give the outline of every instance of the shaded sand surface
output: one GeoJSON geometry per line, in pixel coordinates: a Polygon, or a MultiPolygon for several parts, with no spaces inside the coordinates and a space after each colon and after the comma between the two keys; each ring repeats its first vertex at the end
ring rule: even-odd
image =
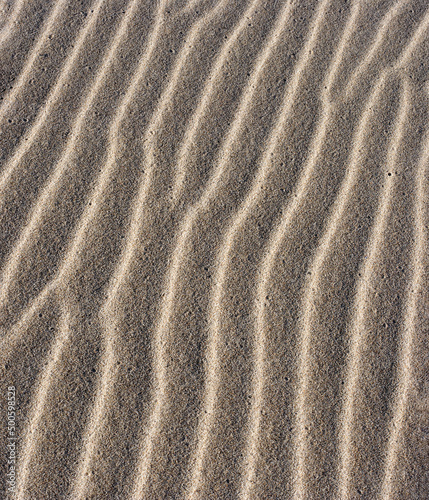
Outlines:
{"type": "Polygon", "coordinates": [[[429,5],[427,0],[0,0],[0,498],[25,500],[146,499],[227,500],[428,499],[429,493],[429,5]]]}

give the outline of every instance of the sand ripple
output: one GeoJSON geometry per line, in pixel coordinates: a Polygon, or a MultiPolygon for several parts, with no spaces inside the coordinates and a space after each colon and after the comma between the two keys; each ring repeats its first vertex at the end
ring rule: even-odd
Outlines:
{"type": "Polygon", "coordinates": [[[160,0],[6,1],[0,2],[0,337],[1,409],[3,417],[1,498],[32,499],[358,499],[429,498],[429,365],[429,75],[429,10],[425,0],[306,0],[160,0]],[[9,386],[16,387],[16,465],[8,456],[7,399],[9,386]],[[9,481],[13,464],[16,483],[9,481]]]}

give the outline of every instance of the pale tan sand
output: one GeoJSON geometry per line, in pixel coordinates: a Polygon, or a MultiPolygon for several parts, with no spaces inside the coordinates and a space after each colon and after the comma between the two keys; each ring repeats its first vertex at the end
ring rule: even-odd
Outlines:
{"type": "Polygon", "coordinates": [[[1,469],[0,498],[50,499],[262,499],[428,499],[429,491],[429,6],[426,0],[83,0],[4,0],[0,2],[0,277],[1,469]]]}

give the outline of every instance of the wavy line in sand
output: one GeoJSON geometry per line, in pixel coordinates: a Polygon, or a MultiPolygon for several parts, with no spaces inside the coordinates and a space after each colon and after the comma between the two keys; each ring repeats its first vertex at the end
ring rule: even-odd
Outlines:
{"type": "MultiPolygon", "coordinates": [[[[117,154],[119,146],[117,134],[126,115],[128,109],[148,69],[148,64],[155,51],[160,35],[162,22],[164,14],[169,5],[169,1],[164,1],[159,5],[154,22],[154,26],[148,38],[148,44],[138,64],[134,75],[127,91],[120,104],[109,131],[109,149],[106,163],[97,181],[95,189],[91,196],[91,201],[87,204],[68,256],[65,258],[64,269],[71,265],[94,220],[97,216],[101,209],[108,185],[112,181],[117,159],[117,154]]],[[[98,386],[95,402],[84,441],[84,447],[73,487],[73,498],[82,498],[85,494],[87,486],[87,479],[85,472],[89,467],[94,454],[99,437],[99,431],[103,425],[103,415],[106,402],[111,387],[110,383],[115,377],[115,362],[116,358],[113,347],[114,337],[114,326],[111,322],[107,308],[99,312],[105,333],[105,351],[102,356],[101,375],[98,382],[98,386]]],[[[113,276],[110,286],[118,279],[113,276]]]]}
{"type": "MultiPolygon", "coordinates": [[[[354,316],[350,330],[351,345],[349,351],[345,378],[344,401],[344,408],[340,417],[339,444],[340,462],[339,475],[339,494],[341,498],[348,498],[351,494],[350,488],[352,453],[352,428],[354,412],[353,406],[357,387],[359,382],[361,358],[367,331],[365,316],[369,305],[367,293],[375,265],[382,257],[383,249],[383,243],[387,230],[388,218],[391,208],[391,202],[395,192],[395,178],[387,177],[380,196],[374,224],[369,238],[365,257],[363,261],[363,268],[360,273],[361,277],[358,282],[354,307],[354,316]]],[[[398,149],[404,137],[404,131],[410,111],[410,89],[404,80],[399,109],[386,160],[386,166],[393,169],[393,165],[398,171],[397,160],[398,149]]],[[[341,217],[342,210],[339,210],[332,227],[334,231],[341,217]]],[[[319,263],[317,271],[321,270],[324,255],[322,251],[319,263]]],[[[312,281],[311,287],[317,286],[317,281],[312,281]]],[[[340,195],[339,199],[347,196],[346,192],[340,195]]],[[[325,244],[329,247],[329,239],[325,244]]]]}
{"type": "MultiPolygon", "coordinates": [[[[18,93],[28,80],[32,70],[34,63],[38,58],[44,44],[47,40],[52,29],[58,24],[60,24],[60,19],[63,12],[67,5],[67,0],[59,0],[55,5],[41,29],[41,35],[35,45],[28,57],[24,68],[20,74],[12,90],[6,95],[1,107],[0,108],[0,120],[2,119],[9,109],[18,93]]],[[[95,16],[93,14],[87,21],[88,25],[95,16]]],[[[98,0],[98,7],[102,4],[104,0],[98,0]]]]}
{"type": "MultiPolygon", "coordinates": [[[[422,213],[424,206],[423,198],[427,199],[425,188],[426,163],[419,164],[416,185],[415,225],[416,242],[413,252],[414,273],[410,285],[400,359],[399,385],[395,400],[395,409],[387,452],[385,478],[383,489],[384,498],[390,498],[392,494],[392,478],[396,468],[397,453],[405,418],[413,373],[411,364],[412,358],[413,339],[416,334],[415,316],[417,295],[415,291],[422,287],[421,278],[421,270],[424,257],[424,247],[427,241],[422,213]]],[[[101,212],[106,187],[113,177],[113,173],[116,165],[118,146],[113,132],[109,144],[108,159],[102,173],[97,181],[97,186],[91,196],[92,206],[85,206],[84,214],[77,227],[77,231],[58,274],[51,283],[47,285],[32,303],[15,326],[14,332],[18,332],[34,314],[57,285],[66,283],[70,269],[76,264],[80,244],[84,241],[96,218],[101,212]]],[[[267,163],[262,160],[260,169],[256,175],[254,183],[244,202],[242,202],[233,222],[227,229],[226,234],[219,252],[217,262],[217,278],[213,293],[211,321],[212,336],[210,340],[215,346],[208,349],[209,372],[207,386],[212,385],[211,392],[206,390],[205,399],[205,407],[214,408],[220,374],[215,373],[218,367],[215,356],[210,355],[211,349],[216,350],[216,335],[219,335],[218,314],[215,305],[221,303],[223,288],[234,237],[258,199],[256,187],[262,185],[267,174],[267,163]]],[[[114,317],[113,312],[108,310],[120,290],[120,284],[127,271],[127,266],[122,259],[132,259],[133,253],[133,244],[137,244],[138,221],[135,220],[135,233],[127,243],[130,252],[127,257],[122,254],[114,275],[109,284],[110,299],[106,302],[101,316],[105,322],[106,339],[110,338],[112,342],[111,351],[107,347],[104,359],[103,373],[100,379],[100,386],[90,423],[90,427],[85,441],[87,448],[79,465],[83,467],[83,461],[87,460],[86,467],[90,467],[90,462],[97,445],[94,436],[99,440],[102,436],[101,430],[103,414],[108,403],[108,386],[115,376],[114,372],[110,369],[109,360],[115,360],[114,345],[114,328],[111,321],[114,317]],[[92,446],[92,451],[88,449],[92,446]]],[[[204,113],[222,63],[220,56],[214,65],[215,69],[204,88],[201,99],[190,123],[186,130],[185,139],[180,150],[174,196],[176,200],[181,196],[186,176],[186,160],[187,148],[195,134],[201,119],[204,113]]],[[[67,335],[63,332],[57,338],[46,368],[42,373],[35,403],[31,406],[30,419],[31,426],[38,427],[41,417],[41,408],[48,395],[49,387],[52,382],[52,367],[61,355],[61,343],[67,341],[67,335]]],[[[185,229],[185,234],[191,234],[200,210],[204,210],[219,188],[218,183],[223,184],[223,175],[227,169],[227,160],[221,159],[215,170],[214,176],[215,180],[211,179],[207,189],[203,194],[201,200],[186,213],[181,228],[185,229]]],[[[172,282],[168,282],[170,297],[170,303],[167,298],[163,305],[162,313],[166,315],[164,323],[160,322],[157,330],[161,343],[163,331],[169,321],[170,307],[173,303],[180,276],[180,268],[188,250],[186,246],[187,236],[180,236],[178,241],[184,244],[184,248],[176,247],[173,255],[176,259],[170,269],[169,276],[174,278],[172,282]]],[[[269,241],[267,257],[263,261],[259,285],[263,291],[270,277],[270,272],[278,249],[287,229],[283,227],[282,231],[276,231],[269,241]]],[[[19,498],[24,498],[25,486],[28,474],[28,465],[34,456],[37,445],[28,433],[23,460],[25,474],[20,478],[19,489],[19,498]]],[[[133,91],[126,94],[129,98],[127,105],[122,102],[120,110],[115,117],[111,130],[118,130],[125,116],[126,110],[132,98],[133,93],[137,91],[141,77],[134,74],[133,81],[130,87],[133,91]]],[[[405,65],[413,56],[417,45],[423,38],[427,29],[427,21],[419,26],[411,44],[400,59],[400,65],[405,65]]],[[[377,54],[373,44],[373,51],[366,56],[359,71],[355,72],[349,82],[347,89],[353,83],[347,97],[351,97],[362,74],[377,54]]],[[[254,393],[262,395],[263,385],[256,387],[258,380],[256,373],[263,374],[264,366],[263,346],[255,345],[257,350],[255,372],[254,393]]],[[[252,428],[250,440],[251,444],[247,456],[254,456],[257,447],[258,421],[257,410],[253,407],[253,415],[249,418],[252,428]]],[[[206,422],[201,415],[199,428],[203,427],[207,442],[198,442],[195,462],[204,460],[203,454],[198,453],[199,447],[205,449],[209,437],[210,419],[213,419],[213,414],[209,412],[206,422]]],[[[243,117],[237,113],[234,132],[227,136],[226,146],[222,149],[229,151],[240,130],[243,117]]],[[[265,312],[263,302],[255,301],[257,331],[263,333],[264,317],[265,312]]],[[[162,110],[167,106],[168,98],[164,93],[166,100],[161,99],[150,124],[156,125],[162,121],[162,110]]],[[[384,207],[382,211],[377,213],[376,228],[382,227],[385,222],[386,212],[382,212],[386,206],[389,194],[383,194],[379,205],[384,207]]],[[[246,471],[247,477],[244,483],[242,494],[246,498],[250,496],[250,485],[255,472],[250,465],[246,471]]],[[[323,137],[329,120],[329,113],[325,111],[321,119],[316,136],[315,143],[323,137]]],[[[295,212],[299,207],[299,201],[292,200],[291,205],[287,208],[290,222],[295,212]]],[[[331,85],[341,61],[337,57],[334,61],[334,65],[330,73],[331,77],[328,81],[331,85]]],[[[85,495],[86,484],[77,480],[76,485],[79,498],[85,495]]],[[[192,481],[189,492],[192,498],[197,496],[196,489],[200,480],[197,478],[197,486],[192,481]]],[[[382,38],[377,34],[378,45],[380,47],[388,28],[387,19],[382,38]]],[[[327,91],[322,93],[322,100],[326,106],[330,100],[330,95],[327,91]]],[[[174,79],[178,74],[173,71],[169,83],[168,88],[174,89],[174,79]]],[[[297,185],[303,188],[299,195],[305,197],[306,185],[301,183],[302,177],[297,185]]],[[[313,146],[310,152],[310,157],[315,159],[317,147],[313,146]]],[[[324,250],[323,238],[317,252],[323,254],[324,250]]],[[[195,6],[198,0],[194,0],[187,4],[188,9],[195,6]]],[[[155,412],[151,415],[155,420],[154,426],[160,425],[155,412]]],[[[163,347],[160,343],[157,347],[161,359],[163,347]]],[[[11,349],[10,338],[6,339],[7,349],[11,349]]],[[[147,479],[143,483],[138,484],[140,494],[147,479]]],[[[161,401],[165,394],[155,393],[155,398],[161,397],[161,401]]],[[[148,467],[148,475],[151,469],[147,462],[143,462],[144,467],[148,467]]],[[[269,133],[274,137],[279,126],[269,133]]],[[[402,8],[405,3],[399,2],[395,4],[402,8]]],[[[136,206],[132,220],[139,211],[136,206]]],[[[241,110],[244,115],[247,107],[242,106],[241,110]]],[[[23,257],[18,253],[16,257],[16,261],[23,257]]],[[[144,181],[150,183],[150,174],[144,181]]],[[[317,267],[319,261],[314,260],[313,265],[317,267]]],[[[338,218],[335,211],[330,217],[338,218]]],[[[371,244],[376,246],[375,240],[371,239],[371,244]]],[[[204,437],[204,433],[199,432],[198,436],[204,437]]],[[[391,20],[399,13],[395,11],[391,20]]],[[[9,280],[14,279],[13,272],[9,280]]],[[[401,106],[401,114],[405,112],[401,106]]],[[[263,376],[259,382],[263,384],[263,376]]],[[[201,468],[196,475],[202,473],[201,468]]],[[[159,410],[158,417],[162,416],[159,410]]],[[[160,369],[164,371],[163,364],[160,369]]],[[[256,1],[251,5],[257,5],[256,1]]],[[[250,105],[250,99],[246,105],[250,105]]],[[[55,197],[54,191],[51,197],[55,197]]],[[[282,219],[286,227],[287,223],[282,219]]],[[[254,396],[257,402],[258,397],[254,396]]],[[[355,3],[353,8],[357,8],[355,3]]],[[[381,85],[380,80],[377,85],[381,85]]],[[[39,198],[38,203],[42,203],[39,198]]],[[[304,60],[303,65],[307,64],[304,60]]],[[[427,161],[427,152],[425,156],[427,161]]]]}
{"type": "MultiPolygon", "coordinates": [[[[254,370],[252,378],[252,401],[249,419],[249,429],[244,457],[244,464],[247,464],[243,480],[240,497],[246,499],[251,497],[251,490],[255,483],[257,457],[259,444],[258,440],[261,421],[261,411],[263,399],[263,393],[265,382],[265,351],[266,339],[264,334],[266,321],[265,312],[265,303],[263,299],[267,294],[267,288],[270,276],[270,272],[274,262],[277,251],[273,252],[269,249],[278,248],[277,244],[272,242],[270,238],[267,252],[263,260],[260,268],[254,307],[255,313],[255,336],[253,357],[254,361],[254,370]]],[[[342,35],[337,53],[321,86],[322,92],[322,102],[325,109],[321,125],[315,137],[313,145],[309,150],[317,152],[314,155],[310,154],[309,164],[313,164],[311,158],[315,159],[325,133],[329,114],[327,110],[331,106],[330,91],[341,62],[343,53],[353,34],[353,28],[360,11],[360,2],[355,2],[352,7],[350,16],[342,35]]],[[[259,187],[255,185],[255,195],[259,187]]],[[[250,195],[248,202],[252,202],[250,195]]]]}
{"type": "MultiPolygon", "coordinates": [[[[164,365],[162,361],[164,348],[162,338],[163,334],[168,324],[170,312],[174,301],[175,290],[180,272],[180,263],[186,254],[187,248],[187,241],[192,227],[200,210],[204,208],[216,192],[218,182],[227,165],[227,158],[243,120],[246,108],[251,100],[262,71],[264,64],[270,53],[272,44],[275,44],[275,36],[272,36],[268,45],[259,58],[247,88],[243,93],[243,97],[234,121],[222,148],[222,152],[219,156],[221,159],[200,200],[186,213],[178,232],[179,240],[173,253],[172,261],[167,282],[168,293],[164,297],[161,311],[161,318],[158,324],[156,336],[158,340],[159,350],[156,354],[155,367],[160,367],[161,373],[164,365]]],[[[158,397],[157,402],[151,417],[151,423],[146,437],[144,450],[150,449],[150,444],[156,434],[159,427],[159,417],[161,410],[165,403],[165,396],[159,388],[159,384],[166,384],[159,372],[157,376],[158,380],[157,391],[153,391],[158,397]]],[[[143,452],[142,466],[146,469],[144,476],[147,480],[146,458],[150,454],[143,452]]],[[[136,486],[135,497],[140,494],[140,487],[136,486]]],[[[278,28],[274,31],[277,35],[278,28]]]]}
{"type": "MultiPolygon", "coordinates": [[[[297,194],[288,207],[280,225],[277,231],[274,233],[268,246],[269,250],[266,258],[267,274],[268,276],[272,266],[288,227],[299,207],[301,198],[303,198],[305,192],[304,188],[307,180],[311,174],[311,167],[309,171],[306,167],[303,175],[298,183],[297,194]]],[[[319,130],[316,134],[316,142],[320,142],[324,135],[323,129],[325,128],[329,118],[325,113],[320,123],[319,130]]],[[[421,39],[422,28],[421,25],[417,32],[418,39],[421,39]]],[[[300,486],[297,491],[301,490],[300,494],[296,491],[297,499],[303,492],[300,486]]],[[[410,45],[411,46],[415,45],[416,37],[414,37],[410,45]]],[[[297,449],[301,440],[297,438],[297,446],[294,448],[297,449]]],[[[378,43],[380,38],[378,35],[374,43],[378,43]]],[[[372,51],[372,58],[376,52],[372,51]]],[[[403,63],[403,58],[401,58],[399,62],[403,63]]],[[[410,53],[410,49],[407,49],[407,53],[410,53]]],[[[295,484],[301,482],[296,480],[295,484]]],[[[356,75],[360,73],[357,70],[356,75]]]]}
{"type": "MultiPolygon", "coordinates": [[[[164,377],[160,373],[163,369],[163,365],[160,360],[154,364],[160,372],[158,371],[156,376],[158,379],[158,389],[154,391],[157,399],[154,410],[151,416],[151,423],[148,425],[149,429],[147,433],[143,455],[145,457],[141,461],[138,476],[140,480],[136,482],[135,489],[133,497],[140,497],[145,486],[148,475],[148,465],[150,462],[151,451],[152,449],[151,444],[153,441],[159,430],[159,424],[160,422],[158,416],[164,403],[165,396],[160,388],[165,384],[164,377]]],[[[168,320],[161,320],[158,327],[161,331],[167,326],[168,320]]],[[[228,41],[223,48],[223,52],[227,52],[228,45],[228,41]]],[[[215,67],[214,71],[218,71],[218,62],[215,62],[215,67]]],[[[169,307],[167,310],[163,308],[164,314],[169,314],[169,307]]],[[[251,12],[254,8],[255,2],[254,2],[248,12],[251,12]]],[[[147,188],[144,185],[142,191],[143,195],[147,188]]],[[[195,113],[201,113],[201,108],[199,107],[195,113]]],[[[242,25],[240,24],[237,30],[242,30],[242,25]]],[[[223,57],[222,52],[219,58],[222,62],[223,57]]],[[[172,269],[175,269],[174,260],[174,256],[173,261],[172,269]]],[[[233,41],[235,38],[235,31],[232,37],[233,41]]],[[[143,201],[142,199],[138,205],[139,207],[143,201]]],[[[130,248],[134,247],[130,244],[130,248]]]]}
{"type": "MultiPolygon", "coordinates": [[[[39,112],[34,124],[25,136],[11,158],[6,165],[0,176],[0,209],[4,201],[4,197],[10,187],[9,182],[13,173],[19,166],[20,162],[24,155],[30,148],[32,144],[36,139],[39,132],[53,107],[60,97],[64,81],[71,72],[87,36],[93,26],[96,22],[104,0],[94,0],[93,13],[89,16],[87,21],[81,29],[77,40],[60,73],[56,83],[50,92],[44,105],[39,112]]],[[[26,67],[20,75],[18,83],[14,88],[15,92],[20,87],[24,85],[28,77],[27,74],[31,71],[31,67],[26,67]]],[[[0,109],[0,117],[7,111],[7,107],[0,109]]],[[[55,9],[57,9],[64,3],[63,1],[58,3],[55,9]]],[[[41,47],[45,40],[42,35],[43,40],[40,44],[41,47]]],[[[48,32],[44,30],[47,38],[48,32]]],[[[36,58],[38,53],[33,57],[36,58]]],[[[10,97],[6,100],[9,102],[10,97]]]]}
{"type": "MultiPolygon", "coordinates": [[[[23,335],[35,314],[39,312],[52,292],[66,275],[78,257],[79,251],[96,217],[100,212],[103,198],[114,169],[118,146],[117,133],[125,116],[134,94],[137,90],[138,81],[143,77],[143,70],[149,58],[148,54],[152,54],[155,47],[153,42],[141,58],[140,64],[128,91],[123,98],[110,127],[109,140],[108,160],[98,179],[93,192],[80,220],[70,247],[66,252],[63,262],[56,275],[33,300],[23,313],[21,318],[15,323],[8,337],[0,340],[0,345],[3,350],[4,354],[10,353],[23,335]]],[[[126,14],[121,25],[124,30],[131,16],[126,14]]],[[[159,18],[155,24],[154,30],[158,30],[161,22],[159,18]]],[[[133,0],[129,5],[136,6],[139,0],[133,0]]],[[[37,226],[37,217],[33,223],[37,226]]]]}
{"type": "MultiPolygon", "coordinates": [[[[255,460],[256,454],[260,414],[258,407],[262,397],[264,382],[264,359],[265,341],[264,337],[259,337],[256,342],[253,403],[251,409],[253,416],[248,419],[252,423],[249,436],[247,458],[244,463],[248,462],[247,478],[243,484],[242,494],[246,499],[250,494],[250,490],[254,477],[255,471],[250,456],[255,460]]],[[[326,111],[320,123],[319,130],[316,134],[314,144],[310,150],[314,151],[313,160],[317,157],[318,146],[322,144],[329,118],[327,110],[333,104],[330,92],[342,59],[342,54],[353,34],[354,24],[362,5],[361,2],[355,2],[352,7],[352,13],[345,29],[335,58],[331,69],[322,86],[321,98],[326,111]]],[[[343,99],[351,99],[357,82],[374,59],[378,50],[381,46],[387,32],[393,21],[405,7],[405,3],[401,1],[391,7],[380,23],[381,27],[377,31],[375,38],[368,53],[360,63],[354,72],[343,94],[343,99]]],[[[265,259],[261,267],[262,271],[258,286],[259,291],[255,303],[257,331],[264,332],[265,310],[264,302],[259,300],[259,297],[265,297],[271,271],[284,234],[280,231],[277,236],[271,239],[265,259]]]]}
{"type": "MultiPolygon", "coordinates": [[[[295,449],[296,453],[296,477],[294,482],[295,488],[295,498],[304,498],[305,494],[304,477],[306,449],[306,441],[307,413],[305,409],[305,402],[307,389],[309,382],[309,373],[310,361],[309,357],[311,325],[309,323],[312,302],[311,298],[314,293],[310,292],[317,287],[317,277],[323,261],[323,255],[329,245],[330,236],[334,234],[336,226],[340,219],[339,215],[345,207],[346,195],[353,182],[353,175],[348,175],[340,190],[340,194],[337,199],[339,203],[337,208],[332,215],[332,220],[328,224],[328,228],[322,239],[313,262],[310,284],[306,296],[303,315],[302,313],[303,323],[301,341],[301,349],[299,365],[299,377],[301,381],[299,393],[297,399],[297,428],[295,449]]],[[[404,65],[422,40],[424,34],[427,29],[429,21],[428,12],[416,30],[411,40],[404,49],[393,67],[384,71],[371,96],[371,100],[375,99],[388,75],[394,73],[404,65]]],[[[360,134],[364,132],[364,121],[361,121],[360,134]]],[[[367,107],[367,114],[371,111],[367,107]]]]}
{"type": "MultiPolygon", "coordinates": [[[[112,181],[113,173],[116,165],[117,153],[119,147],[117,135],[129,107],[140,83],[147,71],[147,64],[156,47],[156,40],[154,39],[148,45],[147,49],[141,58],[129,88],[118,107],[118,111],[112,121],[109,132],[109,147],[106,165],[101,172],[88,202],[80,219],[75,236],[72,240],[70,249],[66,253],[64,261],[56,275],[30,304],[23,313],[22,317],[15,323],[9,336],[0,341],[3,349],[8,352],[12,350],[36,313],[42,308],[49,295],[66,275],[79,253],[79,249],[91,228],[91,224],[100,213],[102,200],[104,199],[109,182],[112,181]]],[[[172,6],[173,0],[165,0],[159,7],[159,14],[154,23],[153,33],[158,33],[162,23],[162,13],[172,6]]],[[[185,14],[195,2],[188,3],[176,13],[176,17],[185,14]]],[[[16,265],[20,259],[15,259],[15,263],[9,259],[9,265],[16,265]]],[[[135,5],[138,0],[134,0],[130,4],[135,5]]],[[[35,217],[33,223],[37,225],[37,218],[35,217]]]]}
{"type": "MultiPolygon", "coordinates": [[[[106,352],[103,359],[104,365],[101,386],[96,398],[97,403],[91,418],[89,433],[93,437],[86,440],[88,444],[78,474],[75,489],[75,497],[79,498],[84,495],[85,483],[85,472],[89,466],[95,452],[97,440],[101,437],[101,430],[104,424],[104,409],[116,375],[115,366],[116,357],[114,348],[115,334],[115,318],[112,314],[113,306],[128,268],[132,262],[138,240],[141,217],[141,208],[148,191],[152,178],[154,163],[147,158],[148,165],[138,194],[136,198],[132,212],[130,228],[127,235],[125,248],[117,264],[112,277],[108,286],[107,297],[101,309],[100,313],[106,334],[106,352]]],[[[226,2],[221,2],[207,14],[197,21],[191,30],[191,37],[179,55],[177,63],[173,71],[172,82],[168,85],[161,98],[154,116],[147,128],[146,139],[150,139],[150,132],[162,118],[162,114],[167,107],[173,88],[179,78],[183,65],[190,53],[190,43],[198,36],[204,25],[211,17],[219,14],[225,6],[226,2]]],[[[159,34],[159,29],[153,31],[151,37],[150,50],[142,61],[136,74],[136,79],[132,84],[126,100],[126,106],[129,105],[147,67],[148,60],[155,49],[159,34]]],[[[165,6],[160,12],[158,29],[160,28],[162,15],[167,7],[165,6]]],[[[115,156],[110,157],[110,169],[114,167],[115,156]]]]}
{"type": "MultiPolygon", "coordinates": [[[[257,203],[261,192],[261,188],[269,173],[271,164],[270,159],[271,153],[281,139],[281,135],[293,104],[294,97],[299,88],[299,84],[302,73],[308,63],[308,58],[312,48],[316,42],[329,2],[327,1],[321,3],[315,15],[315,19],[310,30],[310,34],[302,51],[304,55],[300,60],[287,88],[279,116],[273,130],[270,134],[267,147],[261,160],[261,164],[249,193],[226,231],[217,260],[217,267],[210,309],[209,337],[206,356],[207,362],[207,375],[204,417],[201,417],[198,430],[199,442],[194,457],[195,463],[188,497],[193,498],[197,493],[201,479],[204,456],[207,450],[210,428],[213,424],[213,420],[219,385],[219,363],[218,359],[220,322],[219,312],[221,300],[223,293],[223,287],[227,272],[229,255],[235,235],[245,221],[250,211],[257,203]]],[[[270,42],[281,37],[279,32],[283,29],[290,13],[288,9],[282,16],[274,30],[270,42]]]]}
{"type": "Polygon", "coordinates": [[[352,74],[343,92],[344,98],[347,99],[352,99],[361,78],[369,68],[371,63],[377,55],[377,54],[382,48],[383,43],[386,39],[386,36],[393,23],[403,12],[411,1],[398,0],[388,11],[381,21],[380,26],[372,43],[366,55],[352,74]]]}
{"type": "Polygon", "coordinates": [[[414,380],[413,359],[414,343],[419,331],[417,323],[418,303],[418,298],[424,286],[423,279],[425,262],[427,262],[428,248],[428,235],[425,215],[427,211],[429,198],[428,190],[429,140],[429,134],[424,142],[423,149],[417,168],[417,173],[415,178],[414,228],[414,242],[411,260],[412,275],[407,292],[406,307],[400,342],[399,363],[397,379],[398,383],[393,405],[393,414],[389,428],[389,436],[385,461],[385,467],[380,498],[387,500],[397,498],[394,483],[395,472],[398,466],[398,457],[402,444],[402,438],[406,424],[406,420],[409,409],[409,402],[414,380]]]}
{"type": "Polygon", "coordinates": [[[31,463],[35,458],[38,452],[38,446],[37,433],[41,424],[47,403],[49,399],[49,392],[55,381],[55,372],[61,363],[62,352],[70,342],[72,332],[69,326],[71,313],[64,305],[59,326],[59,332],[55,340],[50,353],[47,357],[47,363],[40,375],[29,412],[28,423],[24,431],[23,444],[21,451],[22,456],[19,465],[19,472],[16,490],[16,500],[24,500],[28,499],[26,487],[31,471],[31,463]]]}
{"type": "MultiPolygon", "coordinates": [[[[114,55],[124,38],[128,23],[139,6],[138,0],[132,0],[116,32],[109,51],[96,75],[95,80],[83,104],[79,110],[72,127],[72,131],[66,144],[64,151],[43,191],[34,205],[29,221],[25,226],[5,265],[2,275],[2,292],[0,296],[0,303],[5,300],[9,288],[20,260],[20,256],[26,247],[29,238],[34,237],[34,232],[42,219],[42,214],[48,204],[54,200],[62,178],[67,168],[67,161],[72,156],[87,114],[90,110],[97,93],[101,88],[109,68],[114,63],[114,55]]],[[[104,0],[98,0],[89,24],[83,28],[78,41],[64,68],[45,106],[40,113],[39,117],[30,132],[29,141],[22,143],[0,180],[0,204],[1,196],[8,188],[7,184],[15,168],[17,168],[24,153],[29,149],[51,108],[56,101],[60,97],[63,81],[71,70],[73,64],[86,37],[94,23],[104,0]]],[[[114,118],[109,135],[109,143],[115,144],[112,149],[117,147],[115,135],[119,128],[114,118]]],[[[176,16],[186,14],[194,5],[197,0],[193,0],[177,12],[176,16]]],[[[171,6],[173,0],[160,4],[165,12],[171,6]]],[[[119,106],[119,112],[124,113],[127,106],[119,106]]],[[[161,18],[158,18],[156,30],[160,28],[161,18]]],[[[138,71],[145,70],[141,65],[138,71]]],[[[67,268],[66,262],[62,268],[67,268]]],[[[131,93],[127,98],[131,100],[131,93]]],[[[107,167],[108,173],[112,171],[107,167]]],[[[102,186],[107,185],[101,181],[102,186]]]]}
{"type": "MultiPolygon", "coordinates": [[[[96,76],[93,84],[81,107],[73,124],[71,132],[61,157],[36,202],[27,223],[24,227],[17,242],[13,248],[2,273],[2,292],[0,296],[0,303],[6,299],[9,288],[13,280],[20,261],[21,255],[30,240],[34,236],[46,210],[54,201],[62,178],[67,170],[68,161],[72,156],[87,114],[90,110],[97,93],[101,88],[110,66],[113,64],[115,54],[126,33],[127,26],[138,7],[138,0],[133,0],[129,6],[114,37],[104,61],[96,76]]],[[[78,50],[83,45],[85,38],[93,24],[88,24],[79,38],[80,43],[76,45],[75,50],[78,50]]],[[[49,107],[48,103],[40,116],[38,122],[33,128],[39,129],[43,122],[43,117],[48,113],[49,107]]],[[[56,93],[60,94],[62,83],[60,78],[53,92],[54,97],[56,93]]],[[[101,0],[94,11],[93,18],[94,24],[103,0],[101,0]]],[[[67,70],[71,70],[74,57],[71,57],[67,66],[67,70]]],[[[11,164],[17,167],[21,155],[11,164]]],[[[34,131],[30,134],[34,137],[34,131]]],[[[67,71],[63,70],[66,76],[67,71]]],[[[67,267],[66,262],[63,267],[67,267]]]]}
{"type": "MultiPolygon", "coordinates": [[[[352,456],[350,452],[351,442],[351,423],[353,419],[353,404],[359,376],[359,366],[362,353],[364,332],[352,336],[345,387],[345,406],[340,421],[342,425],[339,434],[339,446],[341,458],[339,473],[339,491],[341,496],[345,498],[350,494],[350,471],[352,456]]],[[[370,279],[373,265],[382,242],[383,235],[386,230],[387,214],[390,199],[392,195],[392,182],[387,179],[380,203],[374,228],[370,239],[371,245],[362,273],[362,277],[357,286],[355,313],[352,330],[360,328],[364,329],[364,320],[367,303],[365,302],[366,284],[370,279]]],[[[417,28],[410,42],[405,48],[391,71],[393,73],[399,70],[406,64],[421,41],[429,25],[429,10],[423,20],[417,28]]],[[[403,101],[401,105],[400,113],[388,158],[389,164],[394,162],[398,145],[401,140],[405,123],[409,109],[409,89],[404,79],[403,101]]],[[[394,462],[393,456],[396,450],[391,437],[388,453],[386,478],[382,488],[386,495],[389,482],[387,476],[393,472],[391,466],[394,462]]],[[[408,379],[399,393],[398,411],[399,415],[402,410],[402,403],[406,398],[408,379]]],[[[408,375],[408,367],[403,360],[403,371],[408,375]]],[[[406,343],[403,351],[409,353],[410,344],[406,343]]]]}
{"type": "Polygon", "coordinates": [[[173,181],[172,198],[172,206],[174,207],[178,202],[184,188],[187,169],[187,161],[190,149],[193,143],[203,116],[206,113],[218,79],[228,58],[230,48],[234,45],[243,29],[247,27],[247,18],[251,17],[261,0],[254,0],[243,15],[239,24],[225,44],[223,49],[217,57],[213,68],[203,89],[197,108],[188,124],[183,143],[177,155],[177,172],[173,181]]]}
{"type": "Polygon", "coordinates": [[[6,21],[5,25],[1,28],[0,35],[0,47],[14,32],[16,30],[16,22],[27,0],[19,0],[14,4],[13,11],[6,21]],[[12,25],[15,25],[13,28],[12,25]]]}
{"type": "Polygon", "coordinates": [[[339,222],[341,213],[345,210],[347,199],[347,194],[353,187],[359,166],[359,152],[365,145],[366,131],[373,114],[372,108],[380,97],[385,84],[385,78],[381,78],[369,98],[359,124],[358,130],[353,142],[352,151],[350,155],[350,165],[338,197],[337,205],[328,224],[328,229],[325,234],[311,266],[311,279],[303,295],[304,299],[303,311],[301,315],[301,332],[299,336],[298,373],[299,389],[295,390],[297,394],[295,404],[296,418],[294,444],[295,463],[293,472],[294,476],[293,482],[294,490],[293,498],[300,499],[305,498],[305,471],[307,442],[308,412],[306,408],[306,400],[310,379],[309,373],[311,365],[310,353],[311,339],[311,314],[314,292],[326,249],[329,247],[330,241],[335,232],[335,226],[339,222]]]}

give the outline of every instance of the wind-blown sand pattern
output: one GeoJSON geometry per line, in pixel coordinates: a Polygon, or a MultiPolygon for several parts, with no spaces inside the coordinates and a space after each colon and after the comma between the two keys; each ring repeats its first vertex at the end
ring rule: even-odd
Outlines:
{"type": "Polygon", "coordinates": [[[426,0],[82,0],[4,0],[0,2],[0,249],[1,499],[244,499],[428,499],[429,491],[429,6],[426,0]]]}

